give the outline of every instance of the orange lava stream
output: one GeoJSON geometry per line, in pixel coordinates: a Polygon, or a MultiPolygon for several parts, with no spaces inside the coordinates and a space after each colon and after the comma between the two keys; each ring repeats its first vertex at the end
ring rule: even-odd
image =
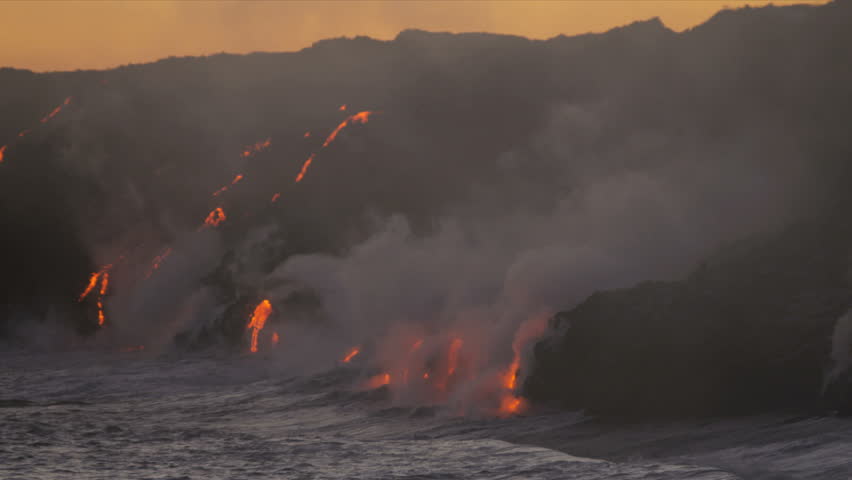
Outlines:
{"type": "Polygon", "coordinates": [[[248,158],[267,148],[271,145],[271,138],[267,138],[266,140],[257,142],[254,144],[245,147],[241,154],[242,158],[248,158]]]}
{"type": "Polygon", "coordinates": [[[343,363],[348,363],[356,356],[360,353],[360,347],[353,347],[345,356],[342,360],[343,363]]]}
{"type": "Polygon", "coordinates": [[[221,207],[218,207],[209,213],[204,222],[204,226],[216,227],[226,220],[226,215],[221,207]]]}
{"type": "Polygon", "coordinates": [[[46,123],[53,118],[62,111],[63,107],[68,105],[71,103],[72,97],[68,96],[64,101],[64,102],[55,108],[39,121],[42,123],[46,123]]]}
{"type": "Polygon", "coordinates": [[[0,145],[0,163],[3,163],[5,152],[5,151],[7,148],[7,146],[6,145],[2,145],[1,147],[0,145]]]}
{"type": "MultiPolygon", "coordinates": [[[[326,148],[335,140],[340,132],[349,125],[353,123],[359,123],[363,124],[368,122],[370,116],[376,114],[376,112],[367,111],[363,111],[348,117],[339,124],[328,136],[320,148],[326,148]]],[[[313,152],[304,163],[300,171],[295,180],[296,183],[300,182],[304,177],[309,167],[315,158],[317,152],[313,152]]]]}
{"type": "Polygon", "coordinates": [[[234,178],[229,185],[226,185],[222,187],[213,193],[212,196],[215,197],[226,191],[232,186],[236,184],[241,181],[244,177],[242,174],[237,174],[234,178]]]}
{"type": "Polygon", "coordinates": [[[258,336],[259,332],[264,328],[267,319],[272,311],[272,307],[270,301],[265,299],[257,305],[247,326],[247,328],[252,329],[252,333],[250,350],[253,354],[257,352],[258,336]]]}
{"type": "Polygon", "coordinates": [[[309,167],[312,163],[314,159],[316,154],[312,153],[309,157],[304,163],[300,171],[295,180],[296,183],[300,182],[304,177],[309,167]]]}
{"type": "Polygon", "coordinates": [[[370,389],[375,389],[391,383],[391,377],[389,373],[382,373],[372,377],[366,381],[363,388],[370,389]]]}
{"type": "Polygon", "coordinates": [[[145,279],[149,278],[154,272],[159,269],[163,261],[172,253],[172,247],[167,247],[165,251],[161,254],[154,257],[151,267],[146,274],[145,279]]]}
{"type": "Polygon", "coordinates": [[[87,286],[78,298],[78,302],[82,302],[94,288],[95,288],[102,273],[102,271],[97,272],[92,273],[87,286]]]}
{"type": "Polygon", "coordinates": [[[455,338],[452,342],[449,349],[448,354],[448,376],[452,376],[455,372],[457,368],[458,358],[458,354],[460,350],[463,345],[463,341],[459,338],[455,338]]]}

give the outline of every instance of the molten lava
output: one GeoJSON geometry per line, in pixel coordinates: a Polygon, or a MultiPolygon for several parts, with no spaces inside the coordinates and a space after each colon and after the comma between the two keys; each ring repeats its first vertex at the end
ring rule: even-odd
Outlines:
{"type": "Polygon", "coordinates": [[[354,347],[346,354],[342,360],[343,363],[348,363],[356,356],[360,353],[360,347],[354,347]]]}
{"type": "Polygon", "coordinates": [[[526,407],[526,403],[523,398],[517,397],[511,394],[505,394],[501,399],[499,410],[500,416],[507,416],[519,413],[526,407]]]}
{"type": "Polygon", "coordinates": [[[226,191],[232,186],[236,184],[241,181],[244,177],[242,174],[237,174],[229,185],[226,185],[214,192],[212,196],[215,197],[226,191]]]}
{"type": "Polygon", "coordinates": [[[364,124],[368,122],[370,115],[373,115],[377,112],[366,111],[362,111],[347,118],[336,127],[328,137],[327,137],[322,146],[323,148],[327,147],[335,140],[339,133],[351,123],[359,123],[364,124]]]}
{"type": "Polygon", "coordinates": [[[145,279],[149,278],[154,272],[159,269],[163,261],[172,253],[172,247],[167,247],[163,253],[159,255],[155,256],[152,262],[151,267],[146,274],[145,279]]]}
{"type": "Polygon", "coordinates": [[[346,111],[347,107],[347,106],[348,105],[344,104],[339,107],[339,111],[346,111]]]}
{"type": "Polygon", "coordinates": [[[520,367],[522,350],[524,345],[528,342],[541,336],[545,332],[547,316],[539,316],[531,319],[523,323],[519,328],[512,343],[513,359],[509,366],[500,376],[501,387],[505,390],[501,397],[501,401],[498,413],[501,416],[507,416],[519,413],[526,408],[526,403],[523,398],[516,396],[514,392],[517,386],[518,374],[520,367]]]}
{"type": "Polygon", "coordinates": [[[304,163],[300,171],[295,180],[296,183],[300,182],[304,177],[309,167],[314,159],[316,154],[312,153],[304,163]]]}
{"type": "Polygon", "coordinates": [[[271,198],[271,203],[275,203],[280,197],[280,193],[275,193],[271,198]]]}
{"type": "Polygon", "coordinates": [[[372,377],[366,381],[363,388],[370,389],[375,389],[387,385],[389,385],[391,381],[391,377],[389,373],[382,373],[372,377]]]}
{"type": "Polygon", "coordinates": [[[241,153],[242,158],[248,158],[268,148],[271,144],[271,138],[267,138],[266,140],[257,142],[254,144],[246,146],[241,153]]]}
{"type": "Polygon", "coordinates": [[[0,145],[0,163],[3,163],[5,151],[7,147],[6,145],[2,145],[1,147],[0,145]]]}
{"type": "MultiPolygon", "coordinates": [[[[335,140],[339,133],[351,123],[368,123],[370,115],[376,114],[376,112],[367,111],[363,111],[348,117],[343,121],[328,135],[321,148],[326,148],[335,140]]],[[[317,152],[313,152],[304,163],[300,171],[295,180],[296,183],[300,182],[304,177],[309,167],[315,158],[317,152]]],[[[345,110],[343,107],[341,110],[345,110]]]]}
{"type": "Polygon", "coordinates": [[[270,301],[265,299],[257,305],[247,326],[248,329],[253,329],[252,333],[250,351],[253,353],[257,352],[258,334],[264,327],[267,319],[272,311],[272,307],[270,301]]]}
{"type": "Polygon", "coordinates": [[[273,345],[274,346],[278,344],[280,340],[279,334],[277,332],[273,332],[272,336],[271,341],[273,345]]]}
{"type": "Polygon", "coordinates": [[[71,103],[72,97],[67,97],[62,104],[61,104],[54,109],[39,121],[42,123],[46,123],[53,118],[62,111],[63,107],[68,105],[71,103]]]}
{"type": "Polygon", "coordinates": [[[455,338],[452,342],[449,348],[448,355],[448,376],[452,376],[455,372],[457,368],[458,360],[458,354],[464,342],[459,338],[455,338]]]}
{"type": "Polygon", "coordinates": [[[97,302],[98,312],[98,325],[102,327],[105,322],[105,318],[103,299],[104,295],[106,294],[109,282],[109,272],[104,270],[101,280],[101,285],[99,293],[99,297],[97,302]]]}
{"type": "Polygon", "coordinates": [[[218,207],[209,213],[204,222],[204,226],[216,227],[226,220],[226,215],[221,207],[218,207]]]}

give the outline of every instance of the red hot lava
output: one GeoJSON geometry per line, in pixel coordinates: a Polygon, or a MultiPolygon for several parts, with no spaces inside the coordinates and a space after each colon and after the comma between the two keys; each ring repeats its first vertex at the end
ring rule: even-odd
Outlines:
{"type": "Polygon", "coordinates": [[[63,103],[55,108],[39,121],[42,123],[46,123],[53,118],[62,111],[63,107],[68,105],[71,103],[72,97],[68,96],[63,103]]]}
{"type": "Polygon", "coordinates": [[[343,363],[348,363],[356,356],[360,353],[360,347],[353,347],[344,357],[342,360],[343,363]]]}
{"type": "MultiPolygon", "coordinates": [[[[368,122],[370,116],[376,114],[376,112],[366,111],[362,111],[348,117],[339,124],[328,136],[320,148],[326,148],[335,140],[340,132],[349,125],[355,123],[359,123],[364,124],[368,122]]],[[[304,163],[300,171],[295,180],[298,183],[303,179],[309,167],[315,158],[317,152],[313,152],[304,163]]]]}
{"type": "Polygon", "coordinates": [[[272,312],[272,307],[270,301],[265,299],[257,305],[247,326],[248,329],[252,329],[250,351],[255,354],[258,350],[258,334],[264,327],[267,319],[272,312]]]}
{"type": "Polygon", "coordinates": [[[226,215],[221,207],[218,207],[211,211],[208,215],[204,221],[202,228],[207,227],[217,227],[227,219],[226,215]]]}
{"type": "Polygon", "coordinates": [[[241,153],[242,158],[248,158],[262,151],[271,146],[271,138],[267,138],[266,140],[257,142],[254,144],[246,146],[241,153]]]}

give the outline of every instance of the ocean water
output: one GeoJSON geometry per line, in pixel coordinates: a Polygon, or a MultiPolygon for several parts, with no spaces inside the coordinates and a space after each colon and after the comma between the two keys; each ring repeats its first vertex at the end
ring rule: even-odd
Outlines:
{"type": "Polygon", "coordinates": [[[536,412],[514,418],[464,417],[440,407],[394,404],[385,387],[367,392],[351,388],[358,369],[341,366],[310,375],[298,375],[260,355],[170,355],[146,353],[56,352],[52,353],[0,353],[0,479],[301,479],[610,479],[721,479],[852,478],[852,423],[841,419],[768,417],[714,422],[621,426],[598,423],[578,413],[536,412]]]}

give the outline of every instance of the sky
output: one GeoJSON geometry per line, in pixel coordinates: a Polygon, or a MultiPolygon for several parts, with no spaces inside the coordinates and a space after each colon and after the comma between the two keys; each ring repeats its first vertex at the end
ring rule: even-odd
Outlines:
{"type": "MultiPolygon", "coordinates": [[[[42,71],[109,68],[125,64],[150,62],[164,57],[262,51],[293,51],[307,47],[317,40],[334,37],[364,35],[380,39],[393,39],[399,31],[409,28],[455,32],[473,31],[513,34],[542,39],[562,34],[571,35],[604,30],[657,16],[671,29],[681,31],[701,23],[723,8],[767,5],[769,1],[717,0],[374,0],[278,0],[126,0],[0,0],[0,65],[42,71]]],[[[776,5],[790,3],[826,3],[826,0],[800,0],[787,2],[775,0],[776,5]]]]}

